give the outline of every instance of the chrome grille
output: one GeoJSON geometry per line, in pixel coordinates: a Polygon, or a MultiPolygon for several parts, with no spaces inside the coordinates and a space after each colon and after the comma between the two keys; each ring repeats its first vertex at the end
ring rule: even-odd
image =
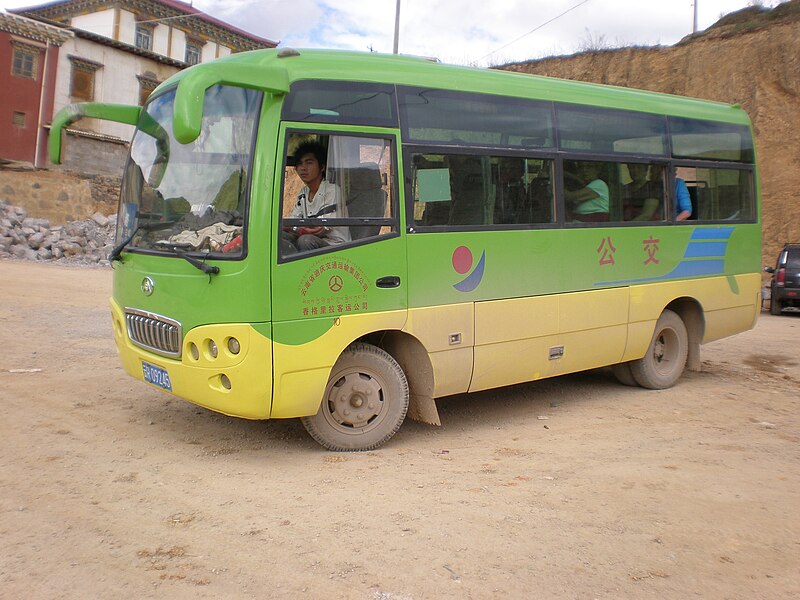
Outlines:
{"type": "Polygon", "coordinates": [[[181,354],[182,326],[179,322],[157,314],[126,307],[125,314],[128,335],[132,342],[143,348],[164,356],[178,358],[181,354]]]}

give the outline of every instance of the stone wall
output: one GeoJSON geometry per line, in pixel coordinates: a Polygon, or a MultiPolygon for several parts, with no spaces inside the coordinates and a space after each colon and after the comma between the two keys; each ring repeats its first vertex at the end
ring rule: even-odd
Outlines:
{"type": "Polygon", "coordinates": [[[63,136],[62,165],[49,164],[49,168],[56,170],[78,172],[93,175],[101,175],[113,177],[121,177],[127,156],[128,144],[123,142],[88,137],[78,134],[68,133],[63,136]]]}
{"type": "Polygon", "coordinates": [[[23,170],[4,168],[0,167],[0,199],[16,206],[24,208],[28,214],[36,218],[46,219],[53,224],[63,224],[88,218],[95,213],[110,215],[116,212],[119,192],[120,178],[79,174],[60,171],[27,169],[23,170]]]}

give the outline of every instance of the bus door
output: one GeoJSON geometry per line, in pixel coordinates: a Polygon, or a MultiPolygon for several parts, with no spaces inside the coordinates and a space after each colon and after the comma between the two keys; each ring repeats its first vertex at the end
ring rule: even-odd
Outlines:
{"type": "Polygon", "coordinates": [[[330,370],[343,350],[354,341],[373,332],[403,329],[407,314],[407,271],[404,239],[400,234],[397,143],[393,130],[360,127],[358,132],[327,126],[311,129],[282,125],[278,155],[283,157],[282,177],[276,176],[272,260],[273,345],[275,386],[271,417],[280,417],[314,413],[322,397],[330,370]]]}

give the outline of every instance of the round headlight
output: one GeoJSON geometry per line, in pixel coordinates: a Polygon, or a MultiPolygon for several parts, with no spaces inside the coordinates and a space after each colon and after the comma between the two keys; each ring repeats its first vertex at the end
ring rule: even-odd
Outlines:
{"type": "Polygon", "coordinates": [[[237,355],[241,349],[239,341],[235,337],[230,337],[227,344],[229,352],[232,354],[237,355]]]}
{"type": "Polygon", "coordinates": [[[218,349],[217,345],[214,340],[209,340],[208,345],[208,349],[209,353],[212,358],[217,358],[218,354],[218,349]]]}
{"type": "Polygon", "coordinates": [[[231,388],[231,382],[227,375],[223,374],[220,377],[220,382],[223,387],[228,390],[232,389],[231,388]]]}
{"type": "Polygon", "coordinates": [[[196,361],[199,360],[199,350],[197,346],[193,341],[189,345],[189,349],[192,359],[196,361]]]}

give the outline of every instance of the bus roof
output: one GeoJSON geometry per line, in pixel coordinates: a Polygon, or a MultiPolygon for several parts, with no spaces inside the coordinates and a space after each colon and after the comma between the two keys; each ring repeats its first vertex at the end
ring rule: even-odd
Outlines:
{"type": "Polygon", "coordinates": [[[266,90],[275,93],[287,93],[292,82],[304,80],[333,80],[396,84],[542,100],[563,102],[749,125],[751,120],[740,106],[699,99],[621,87],[573,81],[499,70],[448,65],[421,57],[329,50],[296,50],[284,48],[237,53],[209,63],[202,63],[180,72],[163,83],[157,91],[185,81],[197,93],[196,84],[205,89],[218,82],[266,90]]]}

